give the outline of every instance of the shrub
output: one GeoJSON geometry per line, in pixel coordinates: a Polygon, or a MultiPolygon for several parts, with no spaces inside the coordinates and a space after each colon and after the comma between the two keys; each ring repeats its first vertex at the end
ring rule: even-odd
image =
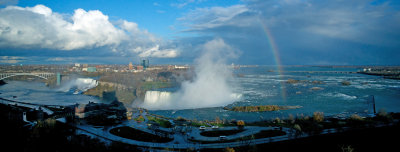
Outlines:
{"type": "Polygon", "coordinates": [[[295,131],[295,136],[297,136],[301,135],[302,131],[301,127],[299,126],[301,125],[295,124],[293,127],[293,128],[295,131]]]}
{"type": "Polygon", "coordinates": [[[359,121],[363,120],[359,115],[355,114],[354,114],[350,116],[351,121],[352,120],[359,121]]]}
{"type": "Polygon", "coordinates": [[[342,151],[343,152],[354,152],[355,151],[353,147],[349,145],[350,146],[343,146],[341,147],[342,151]]]}
{"type": "Polygon", "coordinates": [[[246,123],[242,120],[238,120],[237,123],[237,125],[239,129],[243,129],[243,128],[245,124],[246,123]]]}
{"type": "Polygon", "coordinates": [[[232,148],[226,147],[224,150],[224,152],[234,152],[236,151],[232,148]]]}
{"type": "Polygon", "coordinates": [[[313,115],[313,120],[316,122],[320,122],[324,121],[324,113],[322,112],[314,112],[313,115]]]}
{"type": "Polygon", "coordinates": [[[274,121],[274,123],[278,123],[276,124],[280,123],[281,123],[281,122],[280,118],[276,117],[274,121]]]}
{"type": "Polygon", "coordinates": [[[380,109],[376,117],[376,119],[377,119],[384,122],[388,123],[389,122],[393,120],[391,119],[393,119],[391,115],[387,113],[385,109],[380,109]]]}
{"type": "Polygon", "coordinates": [[[295,123],[295,119],[293,115],[291,114],[289,114],[288,121],[288,123],[294,124],[295,123]]]}
{"type": "Polygon", "coordinates": [[[296,124],[293,126],[293,129],[297,130],[295,131],[300,131],[301,133],[301,129],[300,125],[296,124]]]}

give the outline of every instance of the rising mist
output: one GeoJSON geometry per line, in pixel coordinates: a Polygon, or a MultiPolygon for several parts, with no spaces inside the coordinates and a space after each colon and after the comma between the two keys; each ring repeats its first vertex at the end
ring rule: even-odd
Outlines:
{"type": "Polygon", "coordinates": [[[172,93],[167,92],[151,91],[146,92],[145,100],[142,106],[149,109],[183,109],[200,108],[221,106],[229,104],[238,99],[238,95],[234,93],[228,81],[232,76],[231,68],[227,65],[227,61],[237,57],[235,50],[224,42],[222,39],[215,39],[208,42],[201,46],[202,53],[195,61],[195,78],[191,81],[187,81],[183,82],[179,91],[172,93]]]}

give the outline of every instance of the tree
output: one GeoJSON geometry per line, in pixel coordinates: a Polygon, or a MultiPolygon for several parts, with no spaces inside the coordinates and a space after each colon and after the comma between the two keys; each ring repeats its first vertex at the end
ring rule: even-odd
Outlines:
{"type": "Polygon", "coordinates": [[[324,113],[322,112],[314,112],[313,115],[313,120],[316,122],[320,122],[324,121],[324,113]]]}
{"type": "Polygon", "coordinates": [[[224,152],[234,152],[236,151],[232,148],[226,147],[224,150],[224,152]]]}
{"type": "Polygon", "coordinates": [[[301,125],[296,124],[293,126],[293,130],[294,128],[296,132],[295,133],[296,138],[297,136],[301,135],[302,131],[301,127],[299,126],[301,125]]]}
{"type": "Polygon", "coordinates": [[[242,120],[238,120],[237,123],[237,125],[239,129],[243,129],[245,125],[245,122],[242,120]]]}

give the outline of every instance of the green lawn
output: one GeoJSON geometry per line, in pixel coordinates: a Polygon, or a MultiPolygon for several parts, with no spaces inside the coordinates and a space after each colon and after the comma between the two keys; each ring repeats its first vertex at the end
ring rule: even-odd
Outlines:
{"type": "Polygon", "coordinates": [[[162,127],[167,128],[171,128],[172,126],[172,125],[169,121],[159,118],[151,116],[148,115],[147,118],[149,121],[153,121],[158,124],[162,127]]]}

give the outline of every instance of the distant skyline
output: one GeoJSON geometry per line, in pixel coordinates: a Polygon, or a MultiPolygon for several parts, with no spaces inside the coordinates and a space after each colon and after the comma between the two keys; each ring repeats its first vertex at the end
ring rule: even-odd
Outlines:
{"type": "Polygon", "coordinates": [[[200,55],[200,47],[205,43],[214,39],[221,39],[228,45],[235,49],[238,57],[227,62],[237,64],[280,65],[400,65],[400,1],[394,0],[354,0],[350,1],[338,0],[323,1],[317,0],[177,0],[166,1],[138,0],[115,0],[111,1],[99,0],[59,0],[55,1],[41,0],[0,0],[0,64],[65,64],[70,63],[117,64],[139,63],[141,59],[148,58],[152,64],[189,64],[200,55]]]}

